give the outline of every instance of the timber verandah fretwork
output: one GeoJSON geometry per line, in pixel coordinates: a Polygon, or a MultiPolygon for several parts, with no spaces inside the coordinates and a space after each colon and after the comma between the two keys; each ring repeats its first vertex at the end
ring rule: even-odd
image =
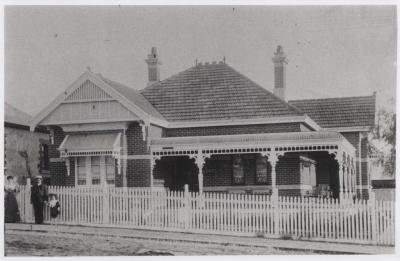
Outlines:
{"type": "Polygon", "coordinates": [[[229,154],[258,153],[267,159],[271,166],[271,183],[272,193],[277,195],[278,191],[276,184],[276,166],[281,156],[289,152],[321,152],[325,151],[334,156],[338,164],[339,175],[339,192],[341,196],[344,193],[356,194],[356,178],[355,149],[340,133],[329,131],[319,131],[317,132],[301,132],[279,133],[254,134],[184,137],[162,138],[152,140],[150,144],[151,154],[151,184],[152,184],[154,166],[162,157],[169,156],[187,156],[195,160],[198,171],[199,193],[203,193],[203,168],[206,162],[212,155],[223,154],[229,154]]]}

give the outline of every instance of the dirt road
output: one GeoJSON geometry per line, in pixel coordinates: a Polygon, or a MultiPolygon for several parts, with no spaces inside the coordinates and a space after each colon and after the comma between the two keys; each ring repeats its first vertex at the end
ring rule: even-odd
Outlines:
{"type": "Polygon", "coordinates": [[[86,235],[50,232],[46,232],[8,231],[5,235],[5,252],[6,256],[114,256],[161,255],[255,255],[286,254],[312,254],[312,252],[300,251],[282,251],[269,247],[255,247],[232,245],[209,244],[199,243],[192,243],[176,241],[166,241],[147,239],[128,238],[111,236],[107,237],[103,236],[86,235]]]}

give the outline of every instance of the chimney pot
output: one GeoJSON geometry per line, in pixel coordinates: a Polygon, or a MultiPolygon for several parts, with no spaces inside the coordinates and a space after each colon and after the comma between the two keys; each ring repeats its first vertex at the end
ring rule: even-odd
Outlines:
{"type": "Polygon", "coordinates": [[[150,55],[149,53],[146,60],[145,60],[148,66],[148,86],[156,82],[160,81],[160,69],[161,61],[158,56],[157,49],[156,47],[152,47],[151,50],[150,55]]]}
{"type": "Polygon", "coordinates": [[[278,45],[276,51],[272,60],[274,64],[274,80],[275,78],[274,87],[274,94],[283,100],[286,100],[285,94],[286,88],[286,65],[288,62],[284,53],[283,49],[281,45],[278,45]]]}

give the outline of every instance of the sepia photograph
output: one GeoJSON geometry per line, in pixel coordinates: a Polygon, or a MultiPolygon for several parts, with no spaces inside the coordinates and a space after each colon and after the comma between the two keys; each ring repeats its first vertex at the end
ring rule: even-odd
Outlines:
{"type": "Polygon", "coordinates": [[[397,5],[118,5],[102,5],[3,5],[4,43],[4,251],[5,257],[154,256],[327,255],[395,255],[396,235],[396,174],[397,5]]]}

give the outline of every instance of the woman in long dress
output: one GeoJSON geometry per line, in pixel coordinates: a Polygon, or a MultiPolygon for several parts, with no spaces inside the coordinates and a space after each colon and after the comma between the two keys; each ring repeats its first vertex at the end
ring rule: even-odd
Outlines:
{"type": "Polygon", "coordinates": [[[18,188],[14,181],[14,179],[12,176],[8,176],[6,181],[5,182],[5,223],[15,223],[20,221],[20,215],[18,205],[16,198],[16,193],[19,193],[18,188]]]}

